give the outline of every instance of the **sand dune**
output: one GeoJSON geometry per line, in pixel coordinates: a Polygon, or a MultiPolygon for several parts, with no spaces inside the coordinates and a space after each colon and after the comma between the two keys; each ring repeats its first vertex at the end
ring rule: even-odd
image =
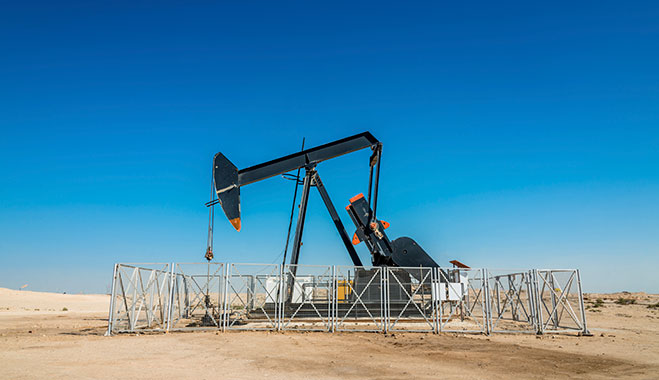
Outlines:
{"type": "Polygon", "coordinates": [[[95,313],[108,311],[110,296],[108,295],[91,294],[87,295],[79,294],[68,294],[37,292],[21,290],[21,291],[3,288],[0,288],[0,313],[12,312],[13,314],[25,312],[48,312],[61,311],[66,308],[69,312],[84,312],[95,313]]]}

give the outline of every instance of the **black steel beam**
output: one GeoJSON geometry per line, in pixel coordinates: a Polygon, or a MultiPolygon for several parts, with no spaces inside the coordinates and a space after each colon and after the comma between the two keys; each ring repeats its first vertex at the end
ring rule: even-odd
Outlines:
{"type": "Polygon", "coordinates": [[[342,222],[330,198],[328,193],[317,172],[316,171],[314,178],[314,182],[327,209],[344,244],[355,266],[363,266],[361,261],[355,250],[351,240],[348,235],[342,222]]]}
{"type": "Polygon", "coordinates": [[[238,171],[238,186],[242,186],[295,170],[306,166],[310,164],[316,164],[323,161],[362,149],[374,146],[380,142],[368,132],[364,132],[359,134],[312,148],[247,168],[238,171]]]}
{"type": "Polygon", "coordinates": [[[254,166],[239,170],[228,158],[221,153],[215,155],[213,163],[213,176],[218,199],[225,214],[236,230],[241,230],[240,205],[240,187],[249,184],[304,167],[312,167],[323,161],[369,147],[374,148],[379,146],[379,141],[367,131],[359,134],[316,147],[308,149],[254,166]]]}
{"type": "MultiPolygon", "coordinates": [[[[300,250],[302,243],[302,236],[304,227],[306,212],[312,177],[315,173],[315,169],[308,169],[305,174],[302,194],[300,206],[294,239],[290,263],[291,264],[297,266],[299,259],[300,250]]],[[[296,267],[292,268],[294,276],[296,272],[296,267]]]]}

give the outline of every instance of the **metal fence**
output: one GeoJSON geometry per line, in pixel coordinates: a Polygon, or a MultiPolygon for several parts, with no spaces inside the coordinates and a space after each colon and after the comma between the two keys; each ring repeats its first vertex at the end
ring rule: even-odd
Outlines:
{"type": "Polygon", "coordinates": [[[335,266],[334,271],[334,313],[332,331],[385,331],[385,297],[382,290],[384,284],[383,267],[367,267],[335,266]]]}
{"type": "Polygon", "coordinates": [[[447,269],[437,268],[438,280],[435,285],[438,331],[447,332],[478,333],[489,333],[489,312],[487,271],[483,269],[447,269]]]}
{"type": "Polygon", "coordinates": [[[509,333],[553,333],[570,332],[588,335],[579,270],[573,269],[494,270],[482,269],[327,266],[224,263],[178,263],[116,264],[114,268],[107,335],[124,332],[194,330],[213,330],[326,331],[410,332],[509,333]]]}
{"type": "Polygon", "coordinates": [[[579,270],[563,269],[542,269],[534,271],[535,301],[537,312],[537,321],[538,331],[545,332],[557,332],[579,330],[587,333],[586,318],[579,270]]]}
{"type": "Polygon", "coordinates": [[[223,321],[225,288],[225,265],[221,263],[200,264],[196,263],[178,263],[172,265],[173,270],[170,274],[172,281],[171,303],[168,326],[168,330],[188,330],[212,328],[220,328],[223,321]]]}
{"type": "Polygon", "coordinates": [[[507,332],[534,333],[538,332],[537,317],[537,310],[535,304],[535,285],[533,280],[534,270],[519,271],[488,270],[488,281],[487,285],[489,304],[488,308],[490,315],[488,319],[490,332],[507,332]]]}
{"type": "Polygon", "coordinates": [[[163,331],[168,329],[171,283],[171,269],[170,264],[155,264],[146,263],[142,264],[119,264],[115,265],[112,284],[112,297],[110,305],[109,325],[108,333],[117,332],[129,332],[138,330],[145,331],[163,331]]]}
{"type": "Polygon", "coordinates": [[[223,319],[223,330],[278,330],[280,323],[280,313],[279,306],[283,297],[281,279],[281,266],[272,264],[267,265],[227,263],[226,289],[223,319]]]}

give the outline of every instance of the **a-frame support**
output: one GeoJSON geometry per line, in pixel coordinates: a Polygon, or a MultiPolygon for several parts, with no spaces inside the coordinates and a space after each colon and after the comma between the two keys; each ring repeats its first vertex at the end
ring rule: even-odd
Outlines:
{"type": "MultiPolygon", "coordinates": [[[[332,202],[326,189],[314,167],[305,168],[305,174],[303,182],[303,189],[295,232],[290,264],[293,265],[298,265],[304,227],[309,194],[311,185],[316,187],[322,199],[349,254],[355,266],[363,266],[359,257],[332,202]]],[[[291,268],[294,272],[296,268],[291,268]]]]}

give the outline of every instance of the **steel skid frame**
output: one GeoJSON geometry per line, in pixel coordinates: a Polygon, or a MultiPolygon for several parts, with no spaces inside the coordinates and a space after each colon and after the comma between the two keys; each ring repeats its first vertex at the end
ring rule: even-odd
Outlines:
{"type": "Polygon", "coordinates": [[[345,332],[350,331],[378,332],[422,332],[431,333],[452,332],[490,334],[495,333],[567,333],[588,334],[579,269],[492,270],[452,268],[332,266],[222,263],[183,263],[115,264],[113,271],[112,291],[106,335],[131,332],[212,330],[219,331],[242,330],[345,332]]]}

